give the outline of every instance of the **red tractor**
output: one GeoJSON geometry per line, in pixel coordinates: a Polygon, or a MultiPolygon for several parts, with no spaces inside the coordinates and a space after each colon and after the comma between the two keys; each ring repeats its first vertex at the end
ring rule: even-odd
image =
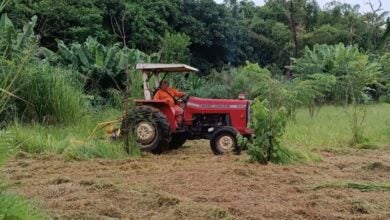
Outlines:
{"type": "Polygon", "coordinates": [[[236,137],[238,134],[248,137],[252,135],[252,130],[247,126],[250,119],[250,102],[243,97],[239,99],[214,99],[191,97],[187,96],[178,101],[184,110],[182,123],[178,124],[176,120],[175,110],[164,101],[152,99],[153,93],[158,90],[161,82],[160,75],[164,79],[167,73],[180,73],[197,72],[197,69],[183,64],[137,64],[136,69],[142,71],[145,100],[135,100],[135,110],[129,114],[128,118],[122,122],[122,126],[121,130],[126,129],[123,124],[128,124],[127,129],[134,132],[136,139],[142,150],[157,153],[161,152],[168,149],[175,149],[181,147],[187,140],[204,139],[210,140],[210,145],[213,152],[217,155],[224,154],[228,152],[240,153],[242,147],[238,146],[236,137]],[[152,85],[154,81],[154,89],[152,85]]]}

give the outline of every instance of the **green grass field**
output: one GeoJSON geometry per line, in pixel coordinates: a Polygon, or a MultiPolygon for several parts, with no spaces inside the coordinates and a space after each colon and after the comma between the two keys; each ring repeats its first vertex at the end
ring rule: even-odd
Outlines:
{"type": "MultiPolygon", "coordinates": [[[[314,149],[339,149],[347,147],[352,137],[350,123],[350,115],[346,112],[351,112],[352,108],[345,109],[344,107],[326,106],[321,109],[318,115],[313,118],[309,118],[309,113],[307,109],[301,109],[297,111],[296,120],[289,122],[282,142],[284,146],[313,150],[314,149]]],[[[369,105],[367,108],[364,124],[363,136],[369,140],[363,146],[389,147],[390,143],[390,104],[376,104],[374,105],[369,105]]]]}

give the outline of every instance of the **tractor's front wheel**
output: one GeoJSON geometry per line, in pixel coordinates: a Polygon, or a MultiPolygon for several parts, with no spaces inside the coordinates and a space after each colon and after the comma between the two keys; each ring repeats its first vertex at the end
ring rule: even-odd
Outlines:
{"type": "Polygon", "coordinates": [[[171,138],[170,129],[169,124],[164,114],[157,109],[153,107],[149,106],[140,106],[136,107],[134,111],[129,113],[128,117],[122,122],[122,126],[121,131],[124,130],[123,135],[128,135],[129,138],[135,138],[136,141],[141,149],[141,150],[154,153],[160,153],[167,149],[169,145],[171,138]]]}
{"type": "Polygon", "coordinates": [[[221,155],[229,153],[240,154],[242,148],[238,145],[236,137],[236,133],[234,132],[230,129],[226,128],[222,128],[222,129],[216,131],[212,136],[210,140],[210,146],[212,150],[215,155],[221,155]]]}

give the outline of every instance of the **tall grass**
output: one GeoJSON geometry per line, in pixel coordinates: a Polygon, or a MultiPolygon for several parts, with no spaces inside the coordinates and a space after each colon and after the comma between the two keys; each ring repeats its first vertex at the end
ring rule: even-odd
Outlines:
{"type": "Polygon", "coordinates": [[[51,123],[59,123],[64,124],[77,122],[82,117],[85,110],[86,104],[83,97],[81,86],[71,80],[72,71],[56,68],[46,64],[30,63],[26,63],[29,58],[27,55],[26,60],[22,59],[14,59],[8,60],[0,58],[0,123],[4,124],[4,122],[16,118],[25,121],[33,121],[51,123]]]}
{"type": "Polygon", "coordinates": [[[45,153],[53,153],[61,155],[66,159],[81,160],[87,160],[97,158],[116,159],[123,158],[128,156],[120,142],[110,141],[105,137],[104,130],[100,130],[93,139],[89,140],[87,138],[95,127],[99,122],[108,121],[120,117],[120,112],[116,110],[108,110],[97,113],[88,114],[75,125],[61,126],[34,124],[22,124],[16,123],[8,128],[6,133],[0,134],[0,137],[14,152],[19,151],[36,154],[45,153]]]}
{"type": "MultiPolygon", "coordinates": [[[[351,111],[352,106],[347,110],[343,107],[333,106],[327,106],[322,108],[318,115],[314,118],[310,118],[307,109],[301,109],[297,111],[296,120],[289,122],[282,140],[283,145],[303,149],[327,149],[331,148],[336,149],[340,149],[349,145],[352,136],[350,124],[350,119],[346,111],[351,111]]],[[[364,125],[364,137],[367,138],[369,144],[373,146],[380,146],[389,147],[390,139],[390,104],[381,103],[383,104],[368,105],[364,125]]]]}
{"type": "Polygon", "coordinates": [[[56,123],[64,124],[77,122],[82,117],[86,107],[81,87],[75,82],[71,80],[72,71],[66,70],[48,65],[49,64],[40,64],[38,65],[30,65],[27,72],[24,72],[21,78],[24,83],[17,94],[28,102],[21,102],[17,103],[19,116],[20,116],[24,119],[47,123],[51,124],[56,123]]]}
{"type": "Polygon", "coordinates": [[[17,96],[17,92],[20,88],[20,84],[21,78],[22,73],[26,71],[26,64],[29,59],[29,54],[19,59],[15,59],[7,60],[0,56],[0,125],[3,123],[4,117],[3,113],[9,110],[12,104],[12,99],[25,102],[26,101],[17,96]]]}

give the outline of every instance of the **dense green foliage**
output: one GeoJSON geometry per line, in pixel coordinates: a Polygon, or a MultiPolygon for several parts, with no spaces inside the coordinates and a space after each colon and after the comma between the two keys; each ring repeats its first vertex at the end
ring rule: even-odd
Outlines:
{"type": "Polygon", "coordinates": [[[336,83],[328,91],[326,99],[331,102],[338,103],[343,103],[347,104],[353,101],[361,103],[365,101],[370,96],[369,98],[374,98],[384,94],[378,94],[376,88],[383,87],[379,82],[381,75],[381,65],[376,61],[371,61],[368,56],[360,52],[357,47],[347,46],[347,47],[342,44],[333,46],[323,45],[315,45],[312,50],[307,47],[305,48],[303,56],[298,59],[293,59],[293,64],[291,69],[299,78],[304,79],[310,77],[314,74],[330,75],[336,77],[336,83]]]}
{"type": "Polygon", "coordinates": [[[105,46],[93,38],[89,37],[83,44],[78,43],[74,43],[68,46],[61,41],[58,42],[58,55],[51,52],[44,57],[54,64],[62,65],[71,68],[76,69],[80,74],[77,78],[82,82],[85,92],[93,97],[95,103],[102,104],[107,101],[100,98],[112,98],[114,92],[120,93],[124,91],[126,83],[126,70],[129,69],[133,71],[130,74],[130,83],[134,89],[133,93],[134,97],[140,97],[142,81],[139,73],[134,72],[135,64],[145,62],[156,62],[159,58],[158,54],[147,55],[139,50],[123,47],[118,43],[111,46],[105,46]]]}
{"type": "Polygon", "coordinates": [[[234,65],[241,65],[247,60],[266,66],[275,63],[280,69],[289,63],[290,56],[296,57],[301,55],[305,46],[312,46],[316,44],[337,44],[341,42],[347,45],[358,44],[363,51],[378,52],[387,51],[389,47],[390,22],[385,11],[380,10],[363,13],[359,12],[359,6],[334,2],[322,10],[315,0],[267,0],[264,6],[256,6],[249,0],[238,1],[228,0],[223,4],[218,4],[211,0],[194,1],[190,0],[152,0],[142,1],[108,0],[68,1],[40,0],[36,1],[14,0],[5,9],[11,19],[15,22],[15,26],[20,29],[34,15],[38,15],[38,20],[35,30],[40,36],[41,45],[55,50],[57,44],[55,40],[61,38],[67,45],[76,42],[84,42],[90,35],[105,44],[124,40],[130,48],[136,48],[148,53],[155,52],[167,42],[167,33],[182,33],[188,36],[190,40],[191,63],[207,73],[213,68],[221,70],[224,65],[230,62],[234,65]]]}
{"type": "Polygon", "coordinates": [[[12,21],[8,18],[6,14],[2,14],[0,24],[0,46],[3,52],[0,58],[0,107],[0,123],[6,122],[16,118],[20,120],[45,122],[54,123],[70,123],[79,120],[82,115],[85,108],[82,91],[74,78],[73,71],[53,67],[35,57],[42,50],[38,48],[37,39],[38,39],[33,30],[36,25],[37,19],[36,15],[25,26],[23,31],[16,29],[12,21]]]}
{"type": "Polygon", "coordinates": [[[380,99],[382,101],[386,101],[384,102],[390,103],[390,52],[387,52],[381,57],[380,62],[382,66],[383,73],[381,78],[380,81],[380,85],[382,85],[382,86],[378,88],[378,93],[381,94],[380,99]]]}

